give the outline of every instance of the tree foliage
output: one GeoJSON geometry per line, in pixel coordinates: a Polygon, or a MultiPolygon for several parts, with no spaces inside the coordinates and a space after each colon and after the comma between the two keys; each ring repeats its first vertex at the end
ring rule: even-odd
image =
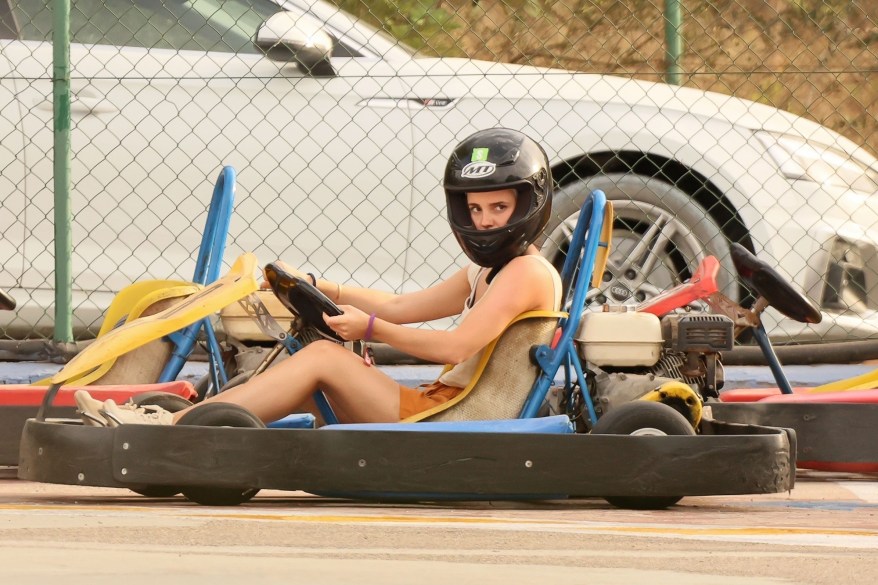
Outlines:
{"type": "Polygon", "coordinates": [[[338,7],[386,32],[408,45],[427,54],[444,55],[450,50],[448,33],[459,26],[452,13],[440,6],[440,2],[428,0],[333,0],[338,7]]]}

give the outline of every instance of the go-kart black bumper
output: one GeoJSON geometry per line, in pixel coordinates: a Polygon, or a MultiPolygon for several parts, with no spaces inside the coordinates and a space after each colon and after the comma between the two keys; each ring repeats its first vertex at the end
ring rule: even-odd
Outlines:
{"type": "Polygon", "coordinates": [[[747,403],[711,403],[712,415],[721,420],[736,423],[758,425],[770,425],[794,429],[797,437],[797,459],[800,467],[807,468],[840,471],[878,471],[878,444],[875,439],[878,426],[878,404],[856,403],[761,402],[747,403]]]}
{"type": "Polygon", "coordinates": [[[584,496],[686,496],[785,492],[793,487],[795,470],[795,432],[785,429],[704,421],[699,435],[653,437],[612,435],[406,432],[359,430],[336,431],[179,426],[167,427],[135,425],[107,428],[31,420],[26,423],[21,443],[19,478],[61,484],[136,488],[144,486],[199,486],[296,490],[320,494],[337,493],[426,494],[464,499],[584,496]]]}

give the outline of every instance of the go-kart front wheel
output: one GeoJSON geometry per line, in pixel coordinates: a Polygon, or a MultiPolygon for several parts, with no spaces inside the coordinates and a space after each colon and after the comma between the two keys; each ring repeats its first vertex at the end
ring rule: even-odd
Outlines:
{"type": "MultiPolygon", "coordinates": [[[[593,427],[592,434],[630,435],[641,436],[693,435],[695,431],[689,422],[675,409],[660,402],[642,401],[634,401],[614,408],[601,417],[593,427]]],[[[667,508],[677,503],[683,496],[658,496],[652,497],[604,496],[610,504],[620,508],[646,510],[667,508]]]]}
{"type": "MultiPolygon", "coordinates": [[[[242,428],[265,428],[264,423],[257,417],[242,407],[229,403],[211,402],[199,406],[188,412],[178,421],[178,425],[235,427],[242,428]]],[[[187,486],[182,489],[183,495],[189,500],[202,505],[219,506],[232,506],[247,502],[259,492],[259,488],[220,488],[208,486],[187,486]]]]}
{"type": "MultiPolygon", "coordinates": [[[[138,406],[156,406],[164,409],[170,412],[178,412],[192,405],[192,402],[178,395],[166,392],[156,391],[140,393],[132,398],[132,402],[138,406]]],[[[181,489],[177,486],[155,485],[136,487],[131,489],[136,493],[146,497],[157,498],[165,498],[172,497],[180,493],[181,489]]]]}

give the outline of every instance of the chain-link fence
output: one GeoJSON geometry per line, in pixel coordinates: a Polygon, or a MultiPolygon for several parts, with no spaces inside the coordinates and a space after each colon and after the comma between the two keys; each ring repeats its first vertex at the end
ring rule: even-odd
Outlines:
{"type": "MultiPolygon", "coordinates": [[[[446,223],[441,178],[451,146],[477,129],[505,125],[537,138],[550,155],[557,192],[543,253],[559,262],[576,211],[588,190],[601,187],[615,203],[614,252],[595,303],[635,303],[689,277],[702,258],[711,254],[720,258],[722,290],[733,299],[747,298],[727,258],[732,241],[749,247],[825,310],[823,324],[809,327],[781,319],[766,322],[775,340],[803,341],[878,338],[878,165],[875,161],[878,93],[878,3],[814,0],[633,1],[599,0],[409,0],[399,1],[233,0],[72,0],[70,12],[70,101],[73,327],[77,340],[93,336],[112,297],[126,284],[148,278],[190,278],[213,182],[223,164],[238,170],[238,188],[225,262],[252,250],[263,263],[279,258],[345,283],[403,291],[429,286],[462,265],[464,258],[446,223]],[[313,61],[313,41],[325,32],[333,42],[329,61],[313,61]]],[[[0,259],[0,286],[12,292],[21,307],[1,321],[5,339],[51,337],[54,318],[53,125],[53,0],[0,0],[0,259]]]]}

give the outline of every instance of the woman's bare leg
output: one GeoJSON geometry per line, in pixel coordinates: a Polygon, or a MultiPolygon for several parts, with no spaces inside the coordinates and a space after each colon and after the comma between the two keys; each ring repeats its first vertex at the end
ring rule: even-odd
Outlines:
{"type": "MultiPolygon", "coordinates": [[[[220,393],[204,402],[224,402],[237,404],[244,407],[265,422],[277,420],[298,409],[306,402],[317,388],[321,389],[338,409],[337,414],[341,422],[397,422],[399,418],[399,384],[376,367],[367,366],[361,357],[339,345],[328,341],[318,341],[308,345],[298,352],[245,383],[220,393]]],[[[189,409],[175,414],[175,422],[189,409]]]]}

